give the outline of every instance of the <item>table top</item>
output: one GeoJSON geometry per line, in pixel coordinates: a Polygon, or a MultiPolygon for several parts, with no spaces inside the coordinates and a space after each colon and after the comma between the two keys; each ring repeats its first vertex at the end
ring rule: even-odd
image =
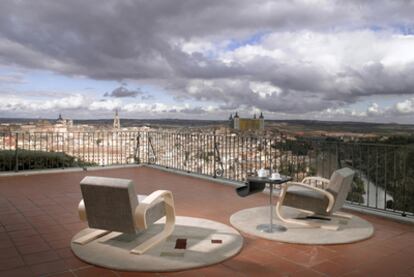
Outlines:
{"type": "Polygon", "coordinates": [[[273,184],[281,184],[292,180],[293,179],[289,176],[281,175],[281,179],[272,179],[268,177],[261,177],[255,176],[247,177],[247,181],[250,182],[266,183],[273,184]]]}

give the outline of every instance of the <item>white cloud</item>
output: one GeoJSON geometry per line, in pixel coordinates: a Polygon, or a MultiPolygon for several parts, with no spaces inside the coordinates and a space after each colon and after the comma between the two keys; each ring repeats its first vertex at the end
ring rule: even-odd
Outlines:
{"type": "Polygon", "coordinates": [[[209,53],[213,54],[216,51],[217,47],[212,42],[204,40],[196,39],[189,41],[180,40],[182,41],[178,43],[175,43],[180,47],[182,51],[188,54],[192,54],[197,52],[206,54],[209,53]]]}
{"type": "Polygon", "coordinates": [[[260,45],[246,45],[236,49],[232,51],[226,51],[220,54],[219,59],[223,61],[224,63],[229,64],[233,62],[242,63],[247,63],[252,61],[255,59],[265,58],[276,59],[287,59],[286,54],[281,50],[276,48],[272,49],[267,49],[260,45]]]}
{"type": "Polygon", "coordinates": [[[395,111],[400,114],[414,114],[414,98],[411,98],[398,103],[395,106],[395,111]]]}
{"type": "Polygon", "coordinates": [[[88,109],[92,111],[99,110],[103,110],[112,111],[122,106],[122,101],[118,99],[114,99],[113,101],[112,99],[110,100],[93,101],[89,106],[88,104],[88,109]]]}
{"type": "Polygon", "coordinates": [[[168,111],[171,108],[165,104],[161,103],[130,103],[125,105],[122,109],[123,110],[127,112],[134,113],[157,113],[164,112],[168,111]]]}
{"type": "MultiPolygon", "coordinates": [[[[131,113],[137,113],[150,115],[168,113],[179,113],[193,108],[191,106],[185,103],[180,105],[170,105],[163,103],[131,103],[124,105],[122,108],[123,111],[131,113]]],[[[209,110],[208,109],[204,110],[205,112],[209,110]]]]}
{"type": "Polygon", "coordinates": [[[402,66],[407,65],[414,62],[414,36],[408,36],[396,35],[389,31],[374,31],[366,29],[364,30],[333,32],[304,31],[294,32],[276,32],[270,33],[264,36],[260,44],[242,46],[234,50],[223,52],[221,58],[229,62],[247,63],[257,60],[259,63],[264,58],[268,61],[272,61],[277,62],[277,65],[297,65],[307,66],[312,65],[316,68],[323,69],[332,75],[334,82],[335,78],[334,74],[342,72],[349,68],[360,70],[362,67],[371,65],[375,63],[382,63],[385,67],[402,66]]]}
{"type": "Polygon", "coordinates": [[[282,91],[280,88],[274,85],[273,85],[269,82],[256,82],[252,81],[251,83],[250,81],[250,89],[255,93],[259,95],[261,96],[259,97],[265,98],[274,94],[279,95],[282,91]]]}
{"type": "Polygon", "coordinates": [[[0,111],[23,111],[27,110],[32,111],[43,111],[66,110],[75,110],[84,108],[88,107],[88,101],[83,95],[79,94],[69,96],[58,99],[46,100],[47,101],[34,100],[29,100],[24,98],[18,97],[6,97],[0,96],[0,111]]]}
{"type": "MultiPolygon", "coordinates": [[[[413,61],[414,61],[414,53],[413,49],[414,45],[414,35],[406,35],[394,34],[388,42],[389,43],[383,42],[381,43],[386,45],[384,51],[381,61],[384,65],[388,66],[392,65],[397,66],[402,66],[413,61]]],[[[376,47],[381,47],[381,45],[376,45],[376,47]]]]}
{"type": "Polygon", "coordinates": [[[329,108],[324,111],[322,111],[322,114],[325,114],[330,116],[335,115],[344,115],[350,112],[342,108],[335,109],[329,108]]]}
{"type": "Polygon", "coordinates": [[[329,108],[325,110],[321,113],[333,118],[338,117],[344,119],[352,119],[350,118],[358,119],[362,119],[375,118],[382,115],[387,112],[388,112],[389,108],[384,109],[381,107],[376,103],[372,103],[365,109],[367,110],[358,110],[354,108],[353,109],[347,108],[340,108],[332,109],[334,108],[329,108]]]}
{"type": "Polygon", "coordinates": [[[43,102],[38,103],[34,102],[33,102],[29,105],[33,106],[41,108],[39,109],[49,110],[70,109],[80,109],[85,107],[89,104],[88,103],[86,99],[83,95],[79,94],[78,94],[70,96],[59,99],[49,100],[43,102]]]}
{"type": "Polygon", "coordinates": [[[196,113],[201,114],[213,114],[218,111],[218,107],[213,105],[203,107],[183,102],[179,104],[168,104],[160,102],[152,103],[137,101],[132,102],[119,99],[96,99],[92,97],[87,97],[80,94],[73,94],[62,97],[44,101],[36,99],[27,99],[22,96],[0,95],[0,113],[5,113],[8,115],[20,113],[29,113],[33,112],[37,114],[41,114],[47,117],[54,114],[64,111],[66,115],[76,118],[78,114],[84,115],[90,113],[99,112],[100,115],[105,115],[112,116],[112,112],[117,109],[130,115],[150,116],[168,114],[192,114],[196,113]]]}
{"type": "Polygon", "coordinates": [[[367,109],[367,115],[379,115],[383,113],[383,112],[380,108],[377,103],[372,103],[367,109]]]}

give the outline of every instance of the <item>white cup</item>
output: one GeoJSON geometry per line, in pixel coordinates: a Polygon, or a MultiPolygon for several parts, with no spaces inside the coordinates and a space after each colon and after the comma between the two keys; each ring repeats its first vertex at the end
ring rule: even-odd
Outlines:
{"type": "Polygon", "coordinates": [[[281,179],[281,177],[279,173],[277,172],[273,173],[272,172],[271,179],[277,180],[281,179]]]}

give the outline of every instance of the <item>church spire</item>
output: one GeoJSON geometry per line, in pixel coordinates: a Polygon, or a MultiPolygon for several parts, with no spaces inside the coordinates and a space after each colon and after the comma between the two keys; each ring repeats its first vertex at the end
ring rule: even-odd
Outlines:
{"type": "Polygon", "coordinates": [[[113,124],[113,128],[115,129],[119,129],[121,128],[120,123],[120,119],[118,113],[118,109],[115,110],[115,115],[113,124]]]}

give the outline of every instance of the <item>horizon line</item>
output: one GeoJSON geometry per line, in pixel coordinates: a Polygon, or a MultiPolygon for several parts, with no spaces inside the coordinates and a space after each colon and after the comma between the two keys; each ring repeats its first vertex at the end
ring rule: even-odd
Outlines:
{"type": "MultiPolygon", "coordinates": [[[[289,121],[315,122],[328,123],[358,123],[378,125],[398,125],[403,126],[405,125],[410,126],[414,126],[414,124],[407,123],[387,122],[375,122],[363,121],[341,120],[329,120],[307,119],[265,119],[265,121],[276,121],[280,122],[289,121]]],[[[170,118],[120,118],[120,120],[157,120],[159,121],[164,120],[173,121],[171,120],[190,121],[205,121],[203,122],[212,121],[227,122],[230,120],[216,119],[192,119],[170,118]]],[[[42,118],[20,117],[0,117],[0,120],[37,120],[35,121],[42,120],[56,120],[56,118],[42,118]]],[[[90,121],[109,120],[113,120],[113,118],[86,119],[72,119],[68,119],[75,121],[90,121]]]]}

